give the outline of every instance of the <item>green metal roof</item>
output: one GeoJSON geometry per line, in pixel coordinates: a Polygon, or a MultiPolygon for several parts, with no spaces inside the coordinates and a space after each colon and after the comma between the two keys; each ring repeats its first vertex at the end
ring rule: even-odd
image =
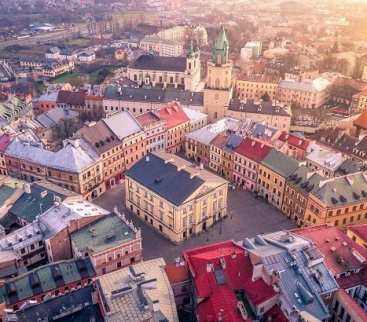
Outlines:
{"type": "Polygon", "coordinates": [[[13,188],[6,185],[4,185],[0,187],[0,207],[2,207],[8,198],[13,194],[16,189],[13,188]]]}
{"type": "Polygon", "coordinates": [[[0,302],[4,302],[8,304],[13,304],[34,296],[63,286],[71,283],[80,281],[82,279],[95,277],[95,271],[89,258],[84,258],[82,259],[61,261],[48,264],[35,269],[17,277],[7,280],[5,284],[0,289],[0,302]],[[32,287],[32,280],[39,280],[39,285],[32,287]],[[60,277],[56,280],[54,275],[55,271],[60,272],[60,277]],[[15,289],[15,293],[9,293],[10,286],[15,289]]]}
{"type": "Polygon", "coordinates": [[[37,216],[51,208],[54,204],[55,200],[55,196],[59,196],[63,201],[65,198],[63,195],[50,190],[38,185],[35,183],[31,185],[31,194],[24,192],[20,197],[9,210],[9,213],[14,215],[19,218],[29,223],[33,222],[37,216]]]}
{"type": "Polygon", "coordinates": [[[299,166],[299,162],[296,160],[286,155],[285,154],[274,149],[273,148],[263,160],[261,163],[268,168],[285,178],[286,178],[291,175],[294,171],[296,171],[299,166]]]}
{"type": "Polygon", "coordinates": [[[224,28],[224,26],[222,26],[216,39],[214,45],[212,52],[212,59],[215,64],[220,65],[225,64],[228,62],[229,50],[229,43],[226,32],[224,28]]]}
{"type": "Polygon", "coordinates": [[[134,231],[120,218],[114,214],[109,214],[111,215],[104,216],[98,220],[71,234],[71,240],[74,246],[80,251],[88,251],[97,252],[114,247],[135,239],[136,235],[134,231]]]}

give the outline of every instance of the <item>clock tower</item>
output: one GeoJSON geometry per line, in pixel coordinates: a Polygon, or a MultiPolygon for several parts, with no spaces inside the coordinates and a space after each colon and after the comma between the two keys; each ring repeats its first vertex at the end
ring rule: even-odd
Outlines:
{"type": "Polygon", "coordinates": [[[210,122],[214,122],[224,117],[227,108],[232,97],[232,73],[233,63],[229,59],[229,42],[224,27],[222,26],[216,39],[212,51],[212,59],[207,62],[207,77],[204,92],[204,109],[208,116],[210,122]]]}

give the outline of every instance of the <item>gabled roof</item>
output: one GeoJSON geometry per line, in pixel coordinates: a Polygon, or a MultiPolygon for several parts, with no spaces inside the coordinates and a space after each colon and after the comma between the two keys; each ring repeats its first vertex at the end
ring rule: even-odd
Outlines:
{"type": "Polygon", "coordinates": [[[105,122],[101,120],[96,123],[92,123],[88,126],[81,128],[77,133],[87,142],[91,145],[96,152],[100,155],[118,145],[121,143],[117,137],[106,124],[105,122]]]}
{"type": "Polygon", "coordinates": [[[124,112],[119,112],[107,117],[103,121],[119,140],[123,140],[125,138],[143,131],[142,128],[133,115],[126,111],[122,111],[124,112]]]}
{"type": "Polygon", "coordinates": [[[9,145],[6,150],[7,155],[38,164],[41,166],[45,166],[66,171],[75,172],[80,172],[94,164],[98,159],[98,157],[83,140],[65,140],[63,148],[56,152],[46,150],[39,146],[31,144],[28,142],[23,142],[15,138],[9,145]]]}
{"type": "Polygon", "coordinates": [[[273,148],[271,150],[261,162],[261,164],[265,166],[283,177],[286,178],[292,174],[299,166],[299,162],[283,153],[278,151],[273,148]]]}
{"type": "Polygon", "coordinates": [[[367,200],[367,173],[361,172],[350,174],[345,176],[333,178],[328,180],[320,181],[319,188],[311,193],[328,206],[333,208],[347,205],[348,204],[359,203],[363,200],[367,200]]]}
{"type": "Polygon", "coordinates": [[[247,137],[242,140],[242,141],[239,146],[235,149],[235,152],[251,160],[258,162],[263,160],[271,150],[271,147],[263,143],[248,137],[247,137]]]}
{"type": "Polygon", "coordinates": [[[176,103],[169,104],[165,107],[161,108],[157,113],[161,119],[165,120],[166,121],[167,129],[175,128],[175,127],[190,121],[190,120],[184,111],[179,103],[175,102],[176,103]]]}
{"type": "Polygon", "coordinates": [[[38,183],[33,183],[30,187],[30,193],[25,192],[17,199],[13,205],[9,210],[9,213],[16,216],[17,218],[29,223],[33,222],[37,216],[54,206],[55,201],[55,197],[59,197],[61,201],[67,197],[63,195],[48,189],[37,184],[38,183]]]}
{"type": "Polygon", "coordinates": [[[128,170],[126,176],[131,178],[150,190],[154,192],[175,205],[180,205],[206,182],[197,176],[191,178],[191,174],[184,169],[179,171],[176,165],[170,162],[166,162],[156,154],[149,154],[148,159],[144,158],[139,161],[128,170]]]}
{"type": "MultiPolygon", "coordinates": [[[[244,290],[244,298],[253,305],[258,305],[270,299],[276,295],[272,287],[268,285],[260,278],[256,280],[252,280],[253,268],[249,256],[243,248],[231,241],[226,241],[192,249],[184,252],[184,257],[189,268],[194,284],[197,298],[204,301],[199,301],[197,312],[201,321],[211,321],[221,314],[223,315],[224,321],[233,322],[237,322],[244,321],[241,316],[237,308],[237,304],[239,300],[236,294],[236,290],[244,290]]],[[[247,310],[249,315],[248,321],[252,321],[253,317],[252,306],[244,304],[247,310]]]]}
{"type": "Polygon", "coordinates": [[[169,71],[180,72],[185,72],[186,68],[186,57],[176,57],[156,56],[149,54],[145,54],[137,58],[133,63],[130,68],[136,69],[147,70],[169,71]]]}
{"type": "Polygon", "coordinates": [[[61,90],[58,93],[58,94],[56,102],[58,103],[76,106],[82,106],[86,103],[85,102],[86,93],[81,91],[76,92],[61,90]]]}
{"type": "Polygon", "coordinates": [[[80,281],[87,278],[93,278],[96,274],[90,259],[88,258],[68,260],[55,262],[42,266],[17,277],[7,280],[4,286],[0,287],[0,298],[7,304],[13,304],[33,297],[40,294],[45,293],[69,284],[80,281]]]}
{"type": "Polygon", "coordinates": [[[140,125],[140,126],[145,127],[161,121],[161,120],[156,114],[151,111],[146,112],[137,116],[136,115],[136,119],[140,125]]]}
{"type": "Polygon", "coordinates": [[[147,102],[168,103],[174,101],[179,101],[182,105],[193,106],[203,106],[203,92],[192,92],[184,90],[172,88],[166,88],[166,89],[151,87],[153,88],[131,87],[122,87],[119,90],[118,86],[111,85],[106,88],[105,93],[104,99],[114,99],[123,101],[142,102],[147,102]]]}
{"type": "Polygon", "coordinates": [[[308,147],[310,142],[306,139],[283,131],[280,136],[279,139],[281,141],[286,142],[290,145],[299,149],[306,151],[308,147]]]}

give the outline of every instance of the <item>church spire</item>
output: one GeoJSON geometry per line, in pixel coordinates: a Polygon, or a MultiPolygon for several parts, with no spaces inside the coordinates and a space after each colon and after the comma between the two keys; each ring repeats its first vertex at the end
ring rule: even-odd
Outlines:
{"type": "Polygon", "coordinates": [[[217,65],[227,64],[229,57],[229,43],[224,26],[222,25],[214,44],[214,46],[212,52],[212,61],[217,65]]]}

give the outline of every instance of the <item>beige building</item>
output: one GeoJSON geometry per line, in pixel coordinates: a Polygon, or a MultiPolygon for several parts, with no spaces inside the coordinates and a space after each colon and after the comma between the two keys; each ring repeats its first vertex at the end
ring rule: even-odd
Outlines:
{"type": "Polygon", "coordinates": [[[277,99],[281,102],[286,104],[290,106],[293,105],[297,105],[303,108],[314,109],[318,108],[323,105],[327,102],[330,96],[330,92],[331,82],[324,78],[320,77],[313,80],[308,79],[299,81],[293,80],[282,80],[279,82],[277,99]]]}
{"type": "Polygon", "coordinates": [[[200,53],[198,50],[191,48],[187,56],[185,57],[178,57],[156,56],[149,54],[142,55],[133,62],[127,69],[127,75],[128,79],[141,85],[148,85],[161,88],[179,88],[191,91],[195,91],[199,85],[201,80],[200,53]]]}
{"type": "Polygon", "coordinates": [[[207,64],[207,74],[206,85],[204,91],[204,110],[207,114],[210,122],[216,121],[224,117],[226,108],[229,104],[232,94],[232,75],[233,63],[229,59],[229,43],[224,28],[221,29],[215,42],[212,54],[212,59],[207,64]]]}
{"type": "Polygon", "coordinates": [[[283,200],[286,183],[286,179],[294,172],[296,171],[299,165],[297,161],[274,149],[272,149],[260,163],[258,170],[259,172],[258,174],[257,191],[259,195],[279,209],[281,209],[283,200]]]}
{"type": "Polygon", "coordinates": [[[249,99],[256,100],[260,100],[263,96],[267,94],[270,100],[274,102],[276,98],[278,88],[278,84],[280,79],[276,77],[264,75],[253,75],[249,76],[243,76],[236,80],[235,85],[235,94],[239,99],[244,100],[249,99]]]}
{"type": "Polygon", "coordinates": [[[367,91],[363,91],[353,96],[353,109],[359,112],[362,112],[366,110],[367,108],[367,91]]]}
{"type": "Polygon", "coordinates": [[[309,197],[304,217],[304,225],[315,225],[329,223],[339,227],[345,227],[348,225],[367,222],[367,175],[365,171],[335,178],[327,179],[320,181],[318,188],[315,192],[311,193],[309,197]]]}
{"type": "Polygon", "coordinates": [[[83,140],[65,140],[63,148],[56,152],[46,150],[41,147],[15,139],[8,146],[5,153],[6,165],[8,170],[8,174],[26,181],[31,182],[45,179],[64,188],[78,193],[88,200],[95,198],[102,194],[105,190],[105,185],[103,181],[103,177],[102,160],[92,148],[83,140]]]}
{"type": "Polygon", "coordinates": [[[227,196],[228,182],[222,178],[194,165],[183,159],[172,154],[162,153],[154,153],[141,160],[127,172],[125,181],[126,195],[126,207],[167,238],[176,243],[182,242],[194,235],[206,230],[215,223],[227,215],[227,196]]]}
{"type": "Polygon", "coordinates": [[[109,322],[149,322],[160,321],[179,322],[176,309],[174,295],[164,268],[166,264],[163,258],[158,258],[141,262],[131,266],[97,277],[97,284],[98,301],[104,321],[109,322]]]}

